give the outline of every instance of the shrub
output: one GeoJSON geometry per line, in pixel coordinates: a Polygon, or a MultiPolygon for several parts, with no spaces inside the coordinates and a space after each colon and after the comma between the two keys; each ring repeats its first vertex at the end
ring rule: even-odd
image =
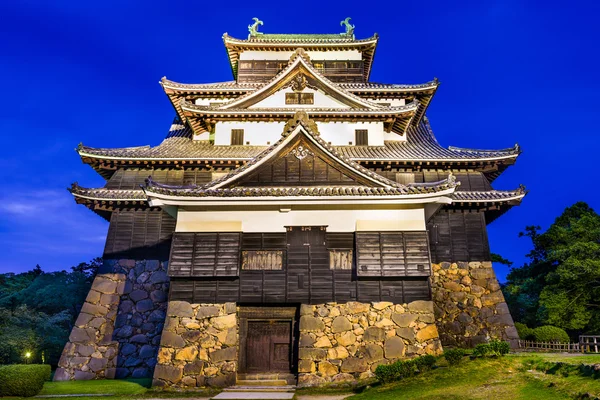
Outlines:
{"type": "Polygon", "coordinates": [[[523,340],[534,340],[533,329],[528,327],[525,324],[518,322],[515,323],[515,328],[516,328],[520,339],[523,340]]]}
{"type": "Polygon", "coordinates": [[[431,355],[424,355],[413,360],[414,363],[419,371],[420,372],[428,371],[432,369],[438,359],[435,356],[431,355]]]}
{"type": "Polygon", "coordinates": [[[45,382],[50,378],[51,370],[50,365],[43,365],[39,364],[25,365],[12,365],[0,366],[0,396],[14,396],[29,397],[37,395],[41,390],[45,382]]]}
{"type": "Polygon", "coordinates": [[[569,343],[570,339],[567,333],[562,329],[554,326],[546,325],[533,329],[533,334],[535,342],[544,342],[565,343],[569,343]]]}
{"type": "Polygon", "coordinates": [[[463,349],[458,348],[454,349],[449,349],[445,351],[444,352],[444,357],[450,366],[455,365],[456,365],[460,363],[465,355],[465,350],[463,349]]]}
{"type": "Polygon", "coordinates": [[[379,365],[374,372],[378,380],[383,383],[387,383],[399,380],[403,378],[406,378],[431,369],[434,365],[436,361],[436,357],[430,355],[426,355],[410,360],[400,360],[388,365],[379,365]]]}
{"type": "Polygon", "coordinates": [[[509,353],[510,351],[510,346],[508,342],[497,340],[491,340],[489,344],[491,351],[501,356],[509,353]]]}

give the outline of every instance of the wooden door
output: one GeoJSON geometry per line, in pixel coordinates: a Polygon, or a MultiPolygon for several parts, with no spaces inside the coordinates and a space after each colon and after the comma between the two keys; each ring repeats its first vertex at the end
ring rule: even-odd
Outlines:
{"type": "Polygon", "coordinates": [[[246,356],[247,372],[254,373],[279,372],[290,372],[291,336],[291,322],[287,321],[248,321],[248,326],[246,342],[246,356]]]}

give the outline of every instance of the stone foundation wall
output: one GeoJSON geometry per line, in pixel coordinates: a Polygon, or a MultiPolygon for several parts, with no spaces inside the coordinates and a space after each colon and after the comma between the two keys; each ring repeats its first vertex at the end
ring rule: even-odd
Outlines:
{"type": "Polygon", "coordinates": [[[54,378],[55,381],[74,380],[84,380],[102,378],[114,378],[116,373],[116,361],[119,343],[113,340],[113,330],[120,296],[125,290],[126,275],[122,274],[107,273],[109,274],[98,274],[95,278],[89,293],[69,337],[69,341],[62,352],[54,378]]]}
{"type": "Polygon", "coordinates": [[[153,373],[166,311],[169,284],[167,273],[167,263],[156,260],[124,260],[105,260],[101,270],[96,277],[61,357],[55,380],[76,380],[131,377],[138,378],[151,377],[153,373]]]}
{"type": "Polygon", "coordinates": [[[161,336],[158,363],[154,371],[153,386],[169,387],[223,387],[235,384],[238,358],[238,326],[237,309],[235,303],[216,304],[192,304],[182,301],[171,301],[168,306],[164,329],[161,336]]]}
{"type": "Polygon", "coordinates": [[[390,363],[396,360],[427,354],[440,354],[442,350],[434,318],[433,301],[416,301],[408,304],[395,304],[388,302],[378,302],[370,304],[351,302],[343,304],[330,303],[319,305],[301,305],[298,377],[298,385],[302,387],[335,384],[354,383],[374,376],[373,372],[378,365],[390,363]]]}
{"type": "Polygon", "coordinates": [[[454,263],[445,262],[438,264],[432,264],[432,291],[435,304],[435,316],[443,346],[473,347],[477,344],[486,342],[492,339],[499,339],[509,341],[513,347],[517,346],[518,335],[493,269],[491,262],[462,262],[454,263]]]}
{"type": "Polygon", "coordinates": [[[113,337],[119,344],[119,350],[117,361],[116,377],[150,378],[153,374],[166,312],[169,286],[169,279],[167,273],[167,263],[156,260],[108,260],[108,266],[112,271],[123,274],[127,277],[123,291],[120,298],[113,337]]]}

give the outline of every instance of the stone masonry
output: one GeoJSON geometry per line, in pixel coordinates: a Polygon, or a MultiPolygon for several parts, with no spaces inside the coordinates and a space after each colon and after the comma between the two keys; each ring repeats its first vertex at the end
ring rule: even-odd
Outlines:
{"type": "Polygon", "coordinates": [[[353,302],[342,304],[330,303],[318,305],[302,305],[300,311],[300,332],[298,376],[299,387],[318,386],[326,384],[351,384],[374,376],[374,371],[378,365],[390,363],[399,359],[410,358],[426,354],[440,354],[442,350],[434,318],[433,303],[429,301],[415,301],[408,304],[394,304],[390,302],[361,303],[353,302]]]}
{"type": "Polygon", "coordinates": [[[167,273],[167,263],[156,260],[109,260],[110,267],[113,271],[124,274],[127,278],[121,297],[115,322],[113,339],[120,343],[117,362],[116,378],[132,377],[137,378],[151,378],[153,374],[166,312],[169,284],[169,279],[167,273]]]}
{"type": "Polygon", "coordinates": [[[168,387],[223,387],[235,384],[238,358],[238,327],[237,309],[235,303],[215,304],[193,304],[183,301],[171,301],[168,306],[164,329],[162,334],[158,356],[158,363],[154,371],[153,386],[168,387]]]}
{"type": "Polygon", "coordinates": [[[169,284],[167,273],[167,263],[156,260],[123,260],[105,260],[102,270],[96,277],[62,354],[54,380],[78,380],[133,377],[137,378],[152,377],[154,369],[166,310],[169,284]]]}
{"type": "Polygon", "coordinates": [[[114,378],[116,371],[116,359],[119,343],[113,340],[113,330],[120,296],[125,289],[126,276],[122,274],[110,273],[106,274],[98,274],[95,278],[89,293],[69,337],[69,342],[65,345],[53,380],[57,381],[72,380],[84,380],[102,378],[114,378]]]}
{"type": "Polygon", "coordinates": [[[438,264],[432,264],[432,289],[435,306],[435,316],[443,346],[473,347],[478,344],[494,339],[507,340],[514,348],[517,344],[518,335],[500,287],[490,262],[462,262],[454,263],[445,262],[438,264]]]}

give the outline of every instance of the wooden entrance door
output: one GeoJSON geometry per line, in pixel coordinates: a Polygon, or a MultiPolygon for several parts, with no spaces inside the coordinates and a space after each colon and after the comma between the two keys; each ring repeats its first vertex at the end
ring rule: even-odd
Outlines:
{"type": "Polygon", "coordinates": [[[255,373],[272,372],[290,372],[291,336],[291,322],[287,321],[253,321],[249,320],[248,323],[246,343],[246,366],[247,372],[255,373]]]}

